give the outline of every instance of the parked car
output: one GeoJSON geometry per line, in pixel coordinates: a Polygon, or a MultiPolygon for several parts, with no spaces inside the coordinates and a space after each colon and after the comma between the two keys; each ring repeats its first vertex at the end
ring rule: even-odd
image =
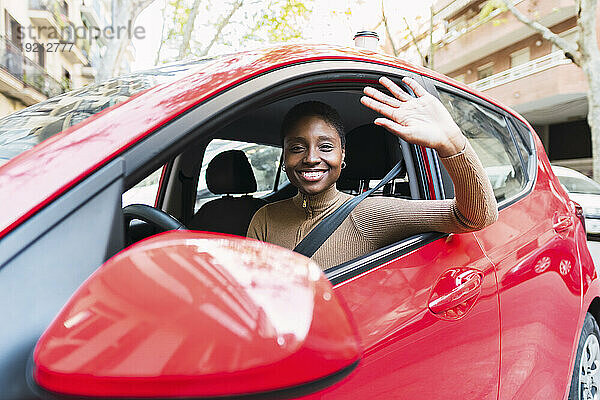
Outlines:
{"type": "Polygon", "coordinates": [[[585,218],[586,229],[588,236],[592,239],[596,239],[600,238],[600,184],[579,172],[569,168],[552,165],[553,171],[558,178],[562,186],[568,193],[571,198],[583,207],[585,218]]]}
{"type": "Polygon", "coordinates": [[[510,109],[440,74],[371,51],[330,46],[287,45],[223,56],[136,73],[53,98],[0,120],[0,285],[0,397],[10,399],[35,398],[198,398],[249,395],[253,398],[352,399],[586,399],[598,393],[600,286],[587,246],[581,208],[570,199],[552,172],[541,142],[527,121],[510,109]],[[408,144],[371,123],[376,114],[358,103],[365,85],[375,85],[382,74],[401,84],[400,79],[409,75],[444,103],[493,177],[500,219],[481,231],[458,234],[428,233],[416,235],[324,271],[310,259],[273,245],[230,234],[242,230],[250,216],[231,204],[266,203],[294,196],[294,188],[282,177],[279,128],[283,116],[293,105],[309,99],[327,102],[339,111],[347,127],[346,167],[338,187],[356,194],[403,160],[403,174],[375,195],[431,200],[453,198],[453,184],[434,150],[408,144]],[[239,149],[262,153],[221,152],[207,165],[208,153],[224,143],[241,142],[239,149]],[[121,206],[129,190],[142,187],[146,205],[121,206]],[[214,193],[217,203],[196,204],[199,189],[214,193]]]}

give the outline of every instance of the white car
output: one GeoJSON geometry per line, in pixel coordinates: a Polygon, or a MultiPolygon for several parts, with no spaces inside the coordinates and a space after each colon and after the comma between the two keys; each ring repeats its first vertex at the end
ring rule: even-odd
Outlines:
{"type": "Polygon", "coordinates": [[[552,166],[552,169],[562,185],[569,194],[572,200],[580,204],[583,208],[586,221],[586,229],[589,236],[593,236],[600,237],[600,183],[599,183],[572,169],[558,166],[552,166]]]}

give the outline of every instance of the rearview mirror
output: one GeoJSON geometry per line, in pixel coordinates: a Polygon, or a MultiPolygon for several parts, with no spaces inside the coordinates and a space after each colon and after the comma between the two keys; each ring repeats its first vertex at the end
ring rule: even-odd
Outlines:
{"type": "Polygon", "coordinates": [[[310,391],[313,383],[339,379],[354,368],[360,357],[359,341],[354,326],[319,267],[307,258],[280,247],[248,239],[186,231],[171,231],[138,243],[115,256],[102,266],[80,287],[39,340],[34,351],[31,375],[37,390],[77,396],[104,397],[209,397],[264,393],[282,390],[304,388],[310,391]]]}

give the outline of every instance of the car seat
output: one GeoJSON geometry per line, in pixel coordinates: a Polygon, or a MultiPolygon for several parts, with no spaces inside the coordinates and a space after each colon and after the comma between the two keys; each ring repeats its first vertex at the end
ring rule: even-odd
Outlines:
{"type": "Polygon", "coordinates": [[[244,152],[240,150],[230,150],[221,153],[214,157],[209,164],[206,171],[206,179],[207,187],[211,193],[225,196],[203,204],[187,226],[191,229],[232,234],[245,236],[252,217],[257,210],[268,202],[264,200],[247,195],[257,191],[257,183],[251,166],[244,152]],[[233,197],[237,194],[242,194],[242,197],[233,197]]]}
{"type": "MultiPolygon", "coordinates": [[[[400,144],[397,137],[389,132],[385,128],[372,124],[368,124],[357,127],[346,134],[345,156],[346,168],[342,169],[337,185],[338,190],[353,194],[359,194],[369,189],[370,180],[381,180],[399,161],[403,159],[400,144]]],[[[395,182],[395,188],[392,188],[392,183],[387,184],[382,191],[384,195],[396,194],[410,198],[410,190],[407,182],[395,182]]],[[[405,166],[397,178],[403,178],[406,174],[405,166]]]]}

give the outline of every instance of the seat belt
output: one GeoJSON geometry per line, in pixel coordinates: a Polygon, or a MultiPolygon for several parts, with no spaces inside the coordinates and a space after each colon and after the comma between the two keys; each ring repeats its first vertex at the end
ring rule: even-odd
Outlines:
{"type": "Polygon", "coordinates": [[[316,227],[311,230],[293,250],[298,253],[306,256],[311,257],[318,249],[331,235],[341,224],[358,204],[372,193],[382,187],[398,175],[402,168],[402,159],[386,175],[375,187],[345,202],[331,214],[324,218],[316,227]]]}

